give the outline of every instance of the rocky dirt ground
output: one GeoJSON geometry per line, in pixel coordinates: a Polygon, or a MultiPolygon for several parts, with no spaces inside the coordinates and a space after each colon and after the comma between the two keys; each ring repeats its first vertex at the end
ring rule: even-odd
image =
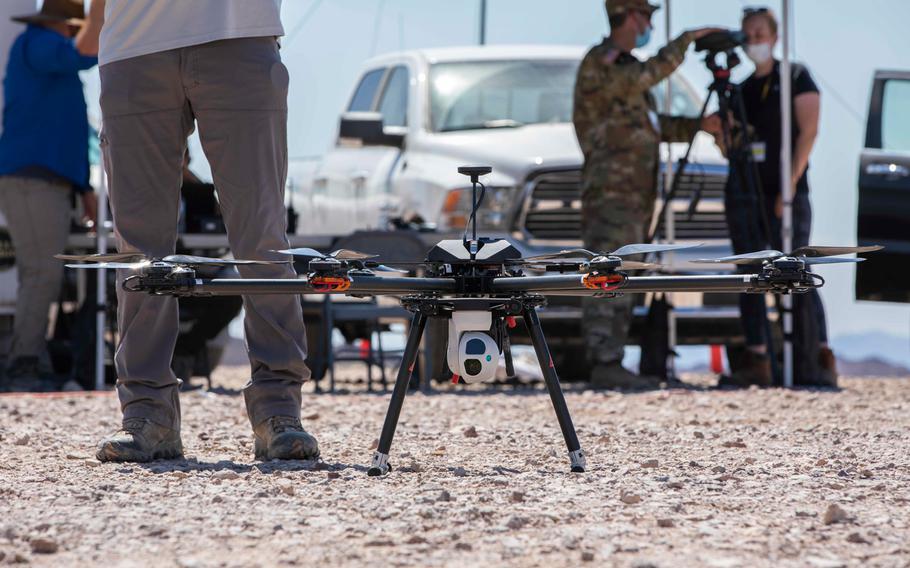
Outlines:
{"type": "Polygon", "coordinates": [[[910,383],[904,379],[850,379],[842,392],[781,391],[717,392],[698,388],[639,394],[569,392],[568,401],[589,459],[589,473],[572,475],[548,398],[541,390],[415,394],[407,400],[392,455],[395,472],[380,480],[364,474],[387,404],[387,394],[312,395],[305,398],[305,426],[319,436],[324,462],[253,462],[249,429],[237,391],[246,371],[239,366],[219,372],[217,393],[194,391],[183,397],[185,460],[136,465],[99,464],[93,457],[93,444],[118,424],[114,396],[0,397],[0,562],[55,566],[228,566],[317,565],[518,566],[597,565],[638,566],[910,566],[910,383]]]}

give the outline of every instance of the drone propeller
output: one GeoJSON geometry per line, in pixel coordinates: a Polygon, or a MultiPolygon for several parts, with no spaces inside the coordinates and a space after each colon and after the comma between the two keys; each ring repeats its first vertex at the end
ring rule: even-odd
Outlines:
{"type": "Polygon", "coordinates": [[[611,253],[596,253],[582,248],[564,250],[559,252],[529,257],[522,260],[534,263],[556,260],[563,260],[580,259],[589,260],[603,256],[613,256],[617,257],[664,252],[668,252],[702,246],[698,244],[670,245],[634,244],[626,245],[611,253]]]}
{"type": "Polygon", "coordinates": [[[144,261],[142,262],[129,263],[119,262],[106,262],[96,263],[74,264],[66,264],[65,268],[82,269],[118,269],[137,270],[151,265],[150,261],[144,261]]]}
{"type": "Polygon", "coordinates": [[[160,259],[150,259],[140,253],[112,253],[108,254],[80,255],[56,255],[56,258],[63,260],[90,261],[100,261],[86,264],[67,264],[67,268],[90,269],[129,269],[134,270],[143,268],[157,262],[179,266],[237,266],[287,264],[287,261],[249,260],[226,259],[177,254],[166,256],[160,259]]]}
{"type": "Polygon", "coordinates": [[[71,255],[59,254],[54,256],[54,258],[65,261],[78,262],[97,262],[101,263],[112,262],[133,262],[143,260],[147,257],[140,253],[95,253],[97,254],[79,255],[71,255]]]}
{"type": "Polygon", "coordinates": [[[810,265],[825,264],[856,263],[862,262],[866,259],[858,258],[839,258],[837,255],[871,252],[882,250],[882,246],[852,247],[820,247],[809,246],[799,248],[788,255],[776,250],[767,250],[712,259],[702,259],[690,261],[694,263],[749,265],[760,265],[764,263],[788,256],[798,258],[810,265]]]}
{"type": "Polygon", "coordinates": [[[858,253],[877,252],[885,247],[879,246],[851,247],[821,246],[823,247],[810,246],[800,248],[792,252],[790,256],[815,258],[820,257],[835,256],[858,253]]]}
{"type": "Polygon", "coordinates": [[[377,255],[345,249],[340,249],[328,254],[322,253],[311,248],[293,248],[275,251],[279,253],[302,257],[315,258],[333,258],[340,261],[351,261],[372,259],[379,257],[377,255]]]}

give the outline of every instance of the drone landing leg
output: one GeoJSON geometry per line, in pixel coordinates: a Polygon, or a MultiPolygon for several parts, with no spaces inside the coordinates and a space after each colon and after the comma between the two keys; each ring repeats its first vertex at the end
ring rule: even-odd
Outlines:
{"type": "Polygon", "coordinates": [[[569,452],[572,472],[580,473],[585,471],[586,461],[575,430],[545,338],[536,309],[532,307],[527,307],[523,314],[537,357],[539,361],[550,397],[569,452]]]}
{"type": "Polygon", "coordinates": [[[406,394],[409,387],[417,356],[419,345],[426,325],[427,317],[419,312],[413,316],[404,352],[386,416],[384,422],[377,449],[373,457],[370,469],[368,471],[368,476],[378,476],[388,473],[391,469],[389,462],[389,454],[392,442],[406,394]]]}

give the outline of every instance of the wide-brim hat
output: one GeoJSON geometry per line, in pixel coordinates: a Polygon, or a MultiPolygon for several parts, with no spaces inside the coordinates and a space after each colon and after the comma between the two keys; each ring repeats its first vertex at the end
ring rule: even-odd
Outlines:
{"type": "Polygon", "coordinates": [[[609,17],[616,16],[634,11],[652,14],[660,7],[650,3],[646,0],[605,0],[606,9],[609,17]]]}
{"type": "Polygon", "coordinates": [[[84,0],[45,0],[39,13],[16,16],[10,18],[14,21],[27,24],[65,23],[71,26],[79,27],[85,24],[85,13],[84,0]]]}

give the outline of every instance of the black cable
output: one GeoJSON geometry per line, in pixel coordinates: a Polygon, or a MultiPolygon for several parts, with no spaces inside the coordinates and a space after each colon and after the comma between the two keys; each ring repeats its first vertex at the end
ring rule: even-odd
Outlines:
{"type": "MultiPolygon", "coordinates": [[[[468,228],[473,226],[476,228],[476,214],[482,203],[485,197],[486,190],[485,186],[482,182],[478,181],[475,183],[481,187],[481,193],[479,198],[476,202],[472,203],[472,211],[464,230],[463,237],[463,241],[467,241],[468,228]]],[[[476,230],[475,231],[475,237],[476,235],[476,230]]]]}

